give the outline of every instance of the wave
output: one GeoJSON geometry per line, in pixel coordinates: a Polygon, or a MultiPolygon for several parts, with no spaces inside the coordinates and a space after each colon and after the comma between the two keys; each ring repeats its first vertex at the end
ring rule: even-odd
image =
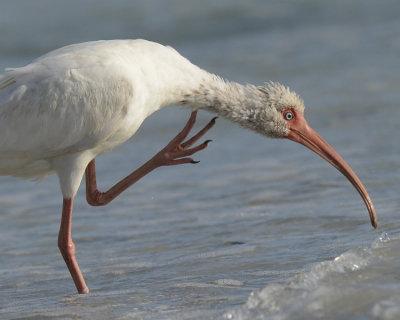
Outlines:
{"type": "Polygon", "coordinates": [[[297,274],[283,283],[273,283],[264,288],[251,294],[246,304],[233,312],[225,313],[224,318],[229,319],[275,320],[294,319],[381,319],[389,320],[400,319],[400,236],[394,237],[383,232],[371,245],[350,250],[343,253],[332,260],[320,262],[297,274]]]}

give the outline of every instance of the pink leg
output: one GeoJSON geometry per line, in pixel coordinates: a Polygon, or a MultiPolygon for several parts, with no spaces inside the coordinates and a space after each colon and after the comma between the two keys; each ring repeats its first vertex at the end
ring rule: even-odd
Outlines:
{"type": "Polygon", "coordinates": [[[94,206],[98,206],[105,205],[114,199],[121,193],[144,176],[153,170],[161,166],[175,165],[187,163],[198,163],[191,158],[189,156],[207,147],[210,140],[190,149],[190,147],[204,135],[215,123],[215,117],[201,130],[190,139],[185,142],[183,142],[190,132],[194,125],[196,120],[197,111],[193,111],[183,130],[174,138],[168,143],[169,144],[142,166],[116,184],[106,192],[101,192],[97,189],[95,165],[95,160],[93,159],[88,165],[86,169],[86,194],[88,203],[94,206]]]}
{"type": "Polygon", "coordinates": [[[75,246],[72,240],[71,233],[72,212],[73,208],[73,198],[68,199],[63,199],[63,204],[62,215],[59,234],[58,239],[58,246],[60,251],[69,270],[77,289],[79,294],[88,293],[90,292],[86,284],[79,266],[75,257],[75,246]]]}

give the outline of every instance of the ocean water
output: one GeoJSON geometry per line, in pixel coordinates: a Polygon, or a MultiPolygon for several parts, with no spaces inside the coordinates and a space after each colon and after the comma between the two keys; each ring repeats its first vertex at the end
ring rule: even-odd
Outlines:
{"type": "MultiPolygon", "coordinates": [[[[91,291],[89,295],[78,295],[57,247],[62,200],[56,177],[51,176],[40,182],[25,181],[7,177],[0,177],[0,319],[330,319],[400,319],[400,150],[399,135],[400,75],[398,71],[400,52],[400,4],[395,0],[283,1],[194,1],[190,0],[108,1],[22,1],[3,1],[0,13],[0,69],[21,66],[42,54],[66,44],[91,40],[121,38],[144,38],[171,45],[196,64],[225,78],[243,83],[262,84],[267,81],[280,81],[301,95],[306,105],[306,117],[310,125],[333,146],[353,168],[367,187],[377,210],[379,227],[374,231],[362,200],[347,180],[332,167],[307,149],[290,141],[268,139],[219,118],[216,125],[204,138],[214,140],[207,149],[196,155],[199,164],[159,169],[143,179],[106,207],[93,208],[86,204],[83,185],[76,197],[72,233],[77,249],[77,257],[91,291]]],[[[132,139],[112,152],[97,159],[99,187],[105,189],[139,166],[162,148],[183,126],[190,111],[171,106],[152,115],[132,139]]],[[[213,115],[200,111],[197,128],[201,128],[213,115]]]]}

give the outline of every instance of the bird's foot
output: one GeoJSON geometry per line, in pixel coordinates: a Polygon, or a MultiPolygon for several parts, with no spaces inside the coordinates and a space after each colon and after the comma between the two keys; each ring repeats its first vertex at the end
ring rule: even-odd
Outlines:
{"type": "Polygon", "coordinates": [[[182,131],[177,134],[160,152],[155,155],[153,159],[158,166],[165,166],[182,164],[189,163],[198,163],[198,161],[193,160],[190,156],[197,152],[206,148],[208,144],[211,140],[207,140],[199,145],[192,148],[190,148],[193,144],[197,142],[208,130],[212,128],[215,123],[216,117],[211,120],[207,125],[196,134],[192,137],[186,141],[184,141],[192,129],[196,121],[197,111],[193,111],[188,121],[182,131]]]}
{"type": "Polygon", "coordinates": [[[191,138],[186,141],[184,141],[194,126],[196,119],[197,111],[194,111],[182,131],[170,141],[166,147],[165,147],[153,157],[139,168],[117,183],[106,192],[101,192],[97,190],[95,163],[94,159],[89,163],[86,169],[86,195],[88,203],[95,206],[105,205],[111,201],[130,186],[147,174],[153,170],[161,166],[177,165],[187,163],[198,163],[189,156],[205,148],[211,140],[208,140],[192,148],[190,147],[203,136],[215,123],[215,117],[202,129],[191,138]]]}

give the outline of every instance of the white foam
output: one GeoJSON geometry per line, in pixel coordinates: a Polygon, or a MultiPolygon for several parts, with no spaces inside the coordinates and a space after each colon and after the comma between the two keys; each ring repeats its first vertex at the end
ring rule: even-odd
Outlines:
{"type": "MultiPolygon", "coordinates": [[[[380,319],[400,319],[400,289],[390,281],[391,277],[396,278],[397,266],[393,267],[393,263],[389,259],[393,259],[393,252],[399,254],[400,239],[391,239],[387,233],[384,233],[369,246],[350,250],[331,260],[318,263],[292,277],[283,283],[272,283],[263,289],[252,293],[245,305],[239,309],[224,315],[224,319],[248,319],[257,320],[270,319],[274,320],[289,319],[341,318],[348,316],[365,316],[376,317],[380,319]],[[382,285],[381,289],[377,284],[382,285]]],[[[396,261],[400,260],[398,255],[396,261]]]]}

